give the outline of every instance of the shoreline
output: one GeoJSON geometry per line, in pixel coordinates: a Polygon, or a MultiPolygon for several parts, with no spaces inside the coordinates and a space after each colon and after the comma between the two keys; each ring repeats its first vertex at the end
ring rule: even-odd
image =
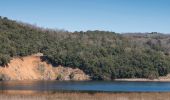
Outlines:
{"type": "Polygon", "coordinates": [[[141,82],[170,82],[170,79],[156,79],[150,80],[152,79],[139,78],[123,78],[121,79],[114,79],[114,81],[128,81],[132,82],[130,81],[141,82]]]}
{"type": "Polygon", "coordinates": [[[166,75],[168,76],[160,76],[159,78],[155,79],[141,78],[125,78],[115,79],[115,81],[130,81],[143,82],[141,81],[150,82],[170,82],[170,74],[166,75]]]}
{"type": "Polygon", "coordinates": [[[93,81],[127,81],[132,82],[130,81],[139,82],[146,82],[144,81],[148,82],[146,81],[151,82],[170,82],[170,79],[164,79],[162,78],[158,79],[154,79],[140,78],[118,78],[120,79],[108,80],[89,80],[91,79],[87,80],[40,80],[36,79],[32,80],[28,79],[29,80],[23,79],[25,80],[1,80],[0,82],[10,82],[15,81],[13,82],[20,81],[53,81],[66,82],[70,82],[79,81],[77,82],[90,81],[88,82],[93,81]]]}

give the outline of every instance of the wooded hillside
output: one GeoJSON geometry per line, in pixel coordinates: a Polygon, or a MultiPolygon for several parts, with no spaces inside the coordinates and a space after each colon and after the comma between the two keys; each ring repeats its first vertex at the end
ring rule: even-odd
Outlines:
{"type": "Polygon", "coordinates": [[[9,63],[11,58],[21,56],[25,56],[37,53],[39,52],[44,54],[43,60],[47,61],[55,66],[58,65],[69,67],[82,69],[85,73],[91,75],[92,79],[99,80],[121,78],[148,78],[152,79],[160,76],[164,76],[170,73],[170,35],[153,32],[154,33],[132,33],[122,34],[111,32],[101,31],[74,32],[60,31],[40,28],[35,26],[11,20],[5,17],[0,17],[0,65],[6,66],[9,63]]]}

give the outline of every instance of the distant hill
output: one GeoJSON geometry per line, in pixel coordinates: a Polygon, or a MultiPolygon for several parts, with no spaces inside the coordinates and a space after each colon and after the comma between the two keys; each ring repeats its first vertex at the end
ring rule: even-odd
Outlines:
{"type": "Polygon", "coordinates": [[[85,73],[89,75],[95,80],[108,80],[118,78],[151,78],[149,79],[157,78],[160,76],[166,76],[170,71],[170,35],[155,32],[151,33],[133,33],[121,34],[113,32],[95,30],[97,31],[77,32],[72,32],[56,30],[46,29],[41,28],[31,25],[11,20],[5,17],[0,17],[0,66],[8,66],[11,58],[27,56],[32,54],[39,53],[39,52],[44,54],[43,60],[56,66],[60,65],[74,68],[78,68],[82,69],[85,73]]]}

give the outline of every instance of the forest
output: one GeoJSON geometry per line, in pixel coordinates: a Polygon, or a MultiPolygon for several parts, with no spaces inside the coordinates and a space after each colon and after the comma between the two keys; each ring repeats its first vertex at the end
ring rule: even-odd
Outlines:
{"type": "Polygon", "coordinates": [[[154,79],[160,76],[166,76],[170,71],[170,35],[156,32],[148,33],[124,33],[124,34],[106,31],[101,31],[97,30],[93,31],[85,31],[87,32],[80,31],[70,32],[63,30],[46,29],[29,24],[11,20],[6,17],[0,17],[0,67],[8,66],[8,64],[13,57],[21,57],[37,53],[43,53],[44,55],[42,59],[54,65],[54,67],[61,65],[66,67],[79,68],[85,72],[86,74],[90,75],[93,80],[113,80],[117,78],[145,78],[154,79]]]}

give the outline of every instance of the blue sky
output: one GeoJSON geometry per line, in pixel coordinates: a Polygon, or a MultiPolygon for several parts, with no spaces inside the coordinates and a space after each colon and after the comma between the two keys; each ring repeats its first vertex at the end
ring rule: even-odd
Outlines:
{"type": "Polygon", "coordinates": [[[26,22],[31,24],[35,24],[42,27],[51,28],[64,29],[70,31],[103,30],[118,32],[122,33],[123,32],[157,32],[170,33],[170,0],[1,0],[0,5],[0,16],[5,16],[11,19],[26,22]]]}

